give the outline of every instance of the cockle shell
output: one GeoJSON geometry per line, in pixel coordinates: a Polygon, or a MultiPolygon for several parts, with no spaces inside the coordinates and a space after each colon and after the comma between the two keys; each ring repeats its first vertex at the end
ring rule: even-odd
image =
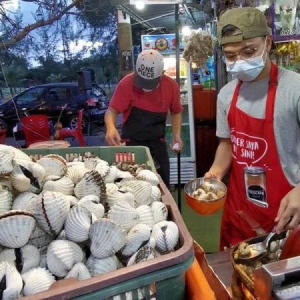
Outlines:
{"type": "Polygon", "coordinates": [[[151,237],[155,240],[156,244],[156,248],[159,252],[164,253],[168,253],[174,250],[178,243],[179,239],[179,231],[178,227],[176,223],[172,221],[161,221],[153,226],[152,231],[151,237]]]}
{"type": "MultiPolygon", "coordinates": [[[[13,265],[15,265],[16,256],[15,252],[16,250],[20,251],[20,248],[14,249],[9,248],[5,248],[1,250],[0,255],[0,262],[6,262],[4,261],[11,263],[13,265]]],[[[20,272],[20,270],[16,265],[17,270],[20,272]]]]}
{"type": "Polygon", "coordinates": [[[18,190],[20,192],[29,191],[30,185],[30,179],[24,175],[20,167],[15,167],[15,169],[10,175],[10,180],[14,188],[18,190]]]}
{"type": "Polygon", "coordinates": [[[120,265],[120,263],[115,255],[100,259],[92,255],[90,255],[88,259],[86,264],[89,271],[92,276],[94,276],[100,274],[104,274],[117,270],[120,265]]]}
{"type": "Polygon", "coordinates": [[[154,186],[157,186],[159,183],[159,178],[156,173],[153,172],[153,171],[146,169],[142,169],[144,170],[139,170],[139,171],[136,176],[137,179],[143,180],[149,182],[154,186]]]}
{"type": "Polygon", "coordinates": [[[133,179],[134,177],[130,172],[126,171],[119,170],[116,166],[112,165],[109,169],[105,177],[104,178],[106,183],[108,183],[116,181],[116,180],[121,178],[126,179],[133,179]]]}
{"type": "Polygon", "coordinates": [[[1,283],[4,278],[5,282],[5,289],[3,290],[1,286],[0,291],[2,295],[1,299],[6,300],[11,300],[18,299],[21,292],[23,288],[23,284],[21,275],[13,265],[7,262],[1,262],[0,265],[0,281],[1,283]]]}
{"type": "Polygon", "coordinates": [[[103,179],[108,173],[109,173],[110,167],[107,161],[106,161],[99,159],[97,162],[97,163],[94,168],[95,171],[99,172],[103,179]]]}
{"type": "Polygon", "coordinates": [[[48,290],[52,284],[56,281],[54,277],[47,269],[39,267],[35,268],[33,268],[22,274],[22,278],[24,282],[24,285],[23,292],[25,296],[32,295],[48,290]]]}
{"type": "Polygon", "coordinates": [[[70,203],[66,198],[64,194],[57,192],[43,191],[39,196],[36,201],[36,203],[34,215],[40,227],[44,230],[49,234],[55,237],[59,234],[62,229],[67,215],[70,209],[70,203]]]}
{"type": "Polygon", "coordinates": [[[104,179],[106,183],[110,183],[114,182],[117,178],[118,170],[116,166],[110,166],[107,173],[104,178],[104,179]]]}
{"type": "Polygon", "coordinates": [[[89,195],[84,197],[79,200],[78,205],[85,207],[91,214],[92,218],[93,222],[94,221],[103,217],[105,212],[105,208],[104,207],[99,201],[100,200],[98,196],[94,195],[89,195]]]}
{"type": "Polygon", "coordinates": [[[24,247],[15,249],[11,249],[7,248],[2,250],[0,253],[0,262],[6,261],[14,265],[18,271],[18,272],[23,273],[34,267],[38,266],[40,262],[40,253],[38,249],[34,246],[32,245],[25,245],[24,247]],[[16,257],[20,257],[20,259],[18,258],[16,257]]]}
{"type": "Polygon", "coordinates": [[[80,199],[80,203],[89,202],[91,202],[95,204],[99,204],[100,203],[100,199],[99,196],[91,194],[86,196],[85,196],[80,199]]]}
{"type": "Polygon", "coordinates": [[[12,208],[13,198],[12,192],[7,188],[0,183],[0,215],[5,213],[11,209],[12,208]]]}
{"type": "Polygon", "coordinates": [[[53,181],[57,180],[61,178],[61,176],[54,175],[50,174],[52,175],[48,175],[45,179],[45,182],[49,181],[53,181]]]}
{"type": "Polygon", "coordinates": [[[24,161],[19,161],[19,163],[15,163],[13,171],[10,174],[10,179],[13,186],[16,190],[20,192],[29,191],[36,193],[40,192],[43,186],[46,172],[44,168],[40,165],[34,162],[30,161],[26,161],[22,160],[24,161]]]}
{"type": "Polygon", "coordinates": [[[22,247],[27,243],[29,239],[31,234],[35,228],[36,222],[32,214],[25,211],[17,210],[12,210],[0,216],[0,245],[10,248],[18,248],[22,247]]]}
{"type": "Polygon", "coordinates": [[[119,184],[119,188],[128,187],[132,190],[133,195],[134,195],[137,206],[142,205],[148,205],[150,204],[152,200],[151,199],[152,187],[151,183],[141,180],[129,180],[123,179],[119,184]]]}
{"type": "Polygon", "coordinates": [[[70,169],[68,168],[76,167],[85,168],[85,166],[84,162],[80,161],[68,161],[67,159],[67,168],[70,169]]]}
{"type": "Polygon", "coordinates": [[[84,257],[82,249],[75,243],[71,241],[65,240],[53,240],[49,245],[47,251],[47,265],[50,272],[59,277],[65,277],[67,274],[77,262],[82,262],[84,257]]]}
{"type": "Polygon", "coordinates": [[[71,179],[72,181],[75,185],[81,180],[85,173],[86,173],[90,170],[86,168],[83,162],[73,162],[67,164],[68,168],[65,176],[71,179]]]}
{"type": "Polygon", "coordinates": [[[80,262],[79,262],[75,264],[65,277],[66,278],[75,278],[79,280],[83,280],[91,278],[91,275],[87,267],[84,263],[80,262]]]}
{"type": "Polygon", "coordinates": [[[120,200],[112,206],[108,213],[108,218],[122,226],[126,231],[129,231],[134,225],[138,224],[139,220],[139,215],[135,208],[130,205],[126,200],[120,200]]]}
{"type": "Polygon", "coordinates": [[[134,253],[138,251],[138,249],[145,245],[149,240],[150,239],[152,230],[151,227],[145,224],[137,224],[129,231],[127,237],[126,242],[124,246],[121,250],[122,255],[128,257],[132,256],[134,253]]]}
{"type": "Polygon", "coordinates": [[[120,201],[125,201],[129,203],[131,205],[129,206],[136,207],[135,198],[133,194],[134,193],[124,191],[121,189],[120,189],[113,192],[108,193],[107,196],[106,203],[108,208],[110,208],[120,201]]]}
{"type": "Polygon", "coordinates": [[[101,259],[113,255],[122,248],[125,243],[126,239],[126,231],[119,225],[111,220],[102,218],[102,219],[96,221],[92,224],[90,228],[89,235],[91,242],[90,249],[92,254],[96,257],[101,259]]]}
{"type": "Polygon", "coordinates": [[[79,198],[80,199],[88,195],[95,195],[99,197],[102,204],[105,204],[106,200],[106,186],[104,181],[101,176],[97,171],[92,170],[88,172],[83,176],[83,177],[76,185],[74,189],[75,196],[79,198]]]}
{"type": "Polygon", "coordinates": [[[75,205],[77,206],[72,207],[66,218],[65,225],[65,231],[67,239],[68,239],[75,242],[82,242],[88,240],[89,236],[89,230],[92,223],[92,214],[85,207],[80,205],[75,205]]]}
{"type": "Polygon", "coordinates": [[[123,171],[118,169],[117,175],[117,179],[132,179],[135,177],[128,171],[123,171]]]}
{"type": "Polygon", "coordinates": [[[280,249],[280,241],[278,240],[274,241],[273,240],[270,244],[269,249],[270,247],[270,252],[273,253],[274,253],[280,249]]]}
{"type": "Polygon", "coordinates": [[[106,183],[106,189],[107,195],[112,194],[118,190],[120,188],[114,183],[106,183]]]}
{"type": "Polygon", "coordinates": [[[38,197],[38,195],[32,192],[23,192],[15,196],[12,206],[12,210],[25,210],[29,212],[33,212],[34,210],[35,202],[38,197]]]}
{"type": "Polygon", "coordinates": [[[43,230],[37,225],[36,224],[35,228],[30,236],[29,241],[28,239],[28,244],[36,246],[38,249],[42,249],[48,246],[53,239],[53,236],[50,235],[43,230]]]}
{"type": "Polygon", "coordinates": [[[56,239],[59,240],[67,240],[65,229],[63,229],[57,237],[56,239]]]}
{"type": "Polygon", "coordinates": [[[56,180],[50,180],[46,181],[43,187],[43,191],[49,191],[58,192],[62,193],[66,195],[73,195],[74,191],[74,184],[72,180],[68,177],[66,176],[62,176],[60,179],[56,180]]]}
{"type": "Polygon", "coordinates": [[[136,208],[136,209],[139,215],[139,223],[145,224],[151,227],[155,224],[155,222],[151,207],[147,205],[142,205],[136,208]]]}
{"type": "Polygon", "coordinates": [[[161,201],[161,191],[159,187],[157,186],[152,186],[152,189],[150,199],[151,202],[157,201],[161,201]]]}
{"type": "Polygon", "coordinates": [[[28,244],[21,248],[21,249],[23,264],[23,269],[22,267],[21,273],[23,273],[34,267],[36,267],[39,265],[40,261],[40,253],[37,247],[28,244]]]}
{"type": "Polygon", "coordinates": [[[65,197],[70,203],[70,205],[71,207],[76,205],[79,201],[79,199],[73,195],[64,195],[67,197],[65,197]]]}
{"type": "Polygon", "coordinates": [[[41,165],[45,168],[46,172],[46,177],[50,175],[63,176],[66,174],[67,170],[67,161],[61,156],[57,154],[49,154],[40,158],[37,162],[37,163],[41,165]]]}
{"type": "Polygon", "coordinates": [[[130,266],[139,263],[143,261],[147,261],[155,258],[160,256],[160,254],[153,248],[149,246],[145,246],[141,248],[133,255],[132,255],[128,262],[127,266],[130,266]]]}
{"type": "Polygon", "coordinates": [[[86,168],[90,170],[95,170],[95,168],[97,165],[99,161],[100,161],[102,160],[98,157],[91,157],[87,158],[84,158],[83,161],[86,168]]]}
{"type": "Polygon", "coordinates": [[[9,168],[10,170],[12,166],[11,164],[17,163],[18,160],[24,161],[23,160],[31,161],[31,159],[27,154],[20,150],[15,147],[2,144],[0,144],[0,156],[1,162],[0,171],[1,169],[0,174],[6,174],[12,171],[8,171],[9,168]],[[12,160],[10,163],[11,158],[12,156],[12,160]],[[5,169],[7,169],[7,173],[5,169]]]}
{"type": "Polygon", "coordinates": [[[15,152],[10,149],[1,149],[0,147],[0,162],[1,160],[0,169],[0,174],[8,174],[13,171],[13,160],[15,156],[15,152]]]}
{"type": "Polygon", "coordinates": [[[168,210],[167,205],[160,201],[155,201],[151,203],[150,206],[154,220],[155,223],[159,223],[158,222],[167,220],[168,214],[168,210]]]}
{"type": "Polygon", "coordinates": [[[3,187],[7,188],[9,191],[13,191],[13,187],[9,177],[7,176],[3,177],[0,177],[0,183],[1,183],[3,187]]]}
{"type": "Polygon", "coordinates": [[[19,149],[15,147],[3,144],[0,144],[0,152],[5,151],[11,151],[13,153],[14,157],[14,161],[19,160],[26,160],[31,161],[31,159],[26,153],[19,149]]]}
{"type": "Polygon", "coordinates": [[[45,248],[41,248],[39,249],[40,253],[40,262],[39,267],[43,268],[47,268],[47,251],[48,247],[43,247],[45,248]]]}

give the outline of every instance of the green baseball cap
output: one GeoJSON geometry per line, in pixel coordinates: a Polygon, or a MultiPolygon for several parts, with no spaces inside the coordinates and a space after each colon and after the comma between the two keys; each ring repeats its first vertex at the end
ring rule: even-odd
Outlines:
{"type": "Polygon", "coordinates": [[[271,35],[271,29],[268,27],[266,19],[264,15],[261,11],[256,8],[252,7],[238,7],[226,11],[221,15],[217,24],[217,37],[220,45],[231,43],[239,42],[245,39],[253,38],[263,36],[267,36],[271,35]],[[241,31],[235,34],[228,36],[222,36],[222,30],[228,25],[232,25],[237,27],[241,31]]]}

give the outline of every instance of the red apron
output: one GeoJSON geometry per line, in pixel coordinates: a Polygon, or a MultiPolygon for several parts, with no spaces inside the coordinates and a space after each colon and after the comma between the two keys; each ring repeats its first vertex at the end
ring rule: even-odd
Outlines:
{"type": "Polygon", "coordinates": [[[231,139],[233,159],[228,187],[228,193],[224,208],[221,226],[220,243],[220,250],[235,244],[241,241],[255,236],[255,232],[251,228],[236,212],[240,210],[245,211],[249,216],[261,224],[261,227],[269,232],[275,225],[274,220],[277,214],[281,200],[292,188],[284,175],[277,150],[276,145],[273,123],[273,119],[278,75],[278,69],[276,65],[272,64],[266,106],[265,119],[254,118],[237,108],[237,104],[239,92],[242,82],[239,82],[235,90],[228,116],[229,125],[231,130],[231,139]],[[265,187],[267,207],[258,206],[254,201],[250,201],[246,196],[246,192],[244,176],[244,167],[264,167],[266,182],[265,187]]]}

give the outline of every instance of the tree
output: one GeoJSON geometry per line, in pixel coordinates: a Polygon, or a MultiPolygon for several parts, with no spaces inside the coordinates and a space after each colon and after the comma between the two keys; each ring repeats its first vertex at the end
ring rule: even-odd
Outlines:
{"type": "Polygon", "coordinates": [[[14,95],[16,91],[16,87],[20,86],[20,80],[23,79],[27,71],[27,67],[18,63],[17,61],[13,61],[10,65],[3,66],[2,70],[5,75],[5,77],[4,77],[6,85],[9,87],[11,96],[12,95],[14,95]]]}
{"type": "Polygon", "coordinates": [[[62,0],[55,0],[51,1],[45,0],[28,0],[22,2],[30,2],[36,4],[37,8],[36,15],[41,18],[32,24],[24,25],[22,21],[17,21],[14,17],[15,13],[11,12],[7,12],[4,6],[5,1],[0,2],[0,11],[2,27],[2,32],[3,32],[0,47],[0,49],[7,48],[11,46],[24,39],[30,33],[38,28],[50,25],[59,20],[63,16],[68,13],[72,13],[71,12],[73,8],[80,7],[83,1],[81,0],[74,0],[68,5],[68,1],[62,0]]]}
{"type": "Polygon", "coordinates": [[[36,5],[35,22],[31,24],[25,24],[20,17],[20,12],[7,11],[4,6],[5,2],[10,2],[1,0],[0,3],[0,24],[1,38],[0,49],[7,49],[15,45],[30,35],[36,29],[52,25],[66,15],[71,15],[82,21],[86,27],[89,21],[94,28],[100,25],[107,25],[111,23],[111,19],[113,8],[110,4],[109,0],[100,1],[96,0],[72,0],[71,2],[67,0],[21,0],[21,2],[29,2],[36,5]]]}

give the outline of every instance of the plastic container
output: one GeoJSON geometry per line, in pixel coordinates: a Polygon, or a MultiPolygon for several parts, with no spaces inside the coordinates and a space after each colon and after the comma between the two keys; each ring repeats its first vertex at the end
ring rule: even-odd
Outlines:
{"type": "Polygon", "coordinates": [[[185,198],[189,206],[194,210],[200,214],[208,215],[213,213],[222,208],[225,202],[227,192],[227,188],[225,184],[219,180],[213,179],[209,179],[205,180],[210,184],[213,184],[218,192],[221,192],[222,196],[215,200],[199,200],[193,197],[192,198],[192,193],[202,187],[204,180],[202,176],[201,178],[197,178],[192,180],[185,184],[184,188],[185,198]]]}
{"type": "Polygon", "coordinates": [[[111,164],[116,161],[116,156],[120,160],[125,161],[126,154],[130,153],[134,153],[135,162],[140,164],[145,163],[152,172],[156,170],[148,147],[140,146],[128,146],[124,147],[118,146],[114,147],[104,146],[98,147],[95,146],[91,147],[81,147],[59,148],[52,147],[48,148],[26,149],[22,150],[29,155],[33,156],[36,159],[48,154],[59,154],[67,159],[71,157],[78,157],[84,153],[89,152],[97,156],[111,164]]]}
{"type": "MultiPolygon", "coordinates": [[[[58,281],[47,291],[22,298],[25,300],[49,299],[53,300],[66,299],[112,300],[131,299],[133,300],[138,299],[137,289],[142,289],[145,295],[143,299],[155,299],[150,297],[150,289],[154,289],[157,300],[185,300],[185,272],[191,265],[194,259],[193,240],[185,225],[178,208],[171,194],[161,180],[160,186],[162,194],[162,201],[167,205],[169,212],[168,220],[174,221],[178,225],[180,235],[178,248],[173,252],[166,254],[151,260],[117,270],[106,274],[98,275],[90,279],[81,281],[74,279],[66,279],[58,281]],[[132,291],[132,298],[126,298],[126,292],[132,291]],[[117,298],[112,297],[117,295],[121,296],[117,298]]],[[[127,147],[96,147],[52,149],[27,149],[23,152],[38,157],[50,153],[56,153],[66,157],[71,154],[78,154],[88,152],[92,153],[111,163],[114,162],[115,154],[121,152],[135,152],[136,163],[146,163],[150,168],[154,169],[154,165],[148,148],[140,146],[127,147]]]]}
{"type": "Polygon", "coordinates": [[[230,261],[225,252],[215,253],[213,255],[218,257],[215,260],[215,266],[210,265],[205,253],[201,246],[195,242],[194,243],[195,259],[192,265],[186,273],[186,299],[191,300],[232,300],[229,290],[223,283],[215,272],[213,268],[221,268],[228,271],[228,275],[230,279],[233,270],[228,270],[228,264],[230,261]]]}
{"type": "Polygon", "coordinates": [[[204,88],[203,85],[194,85],[192,86],[193,90],[193,103],[194,117],[195,121],[204,120],[214,120],[216,117],[216,103],[217,97],[215,88],[204,88]]]}

